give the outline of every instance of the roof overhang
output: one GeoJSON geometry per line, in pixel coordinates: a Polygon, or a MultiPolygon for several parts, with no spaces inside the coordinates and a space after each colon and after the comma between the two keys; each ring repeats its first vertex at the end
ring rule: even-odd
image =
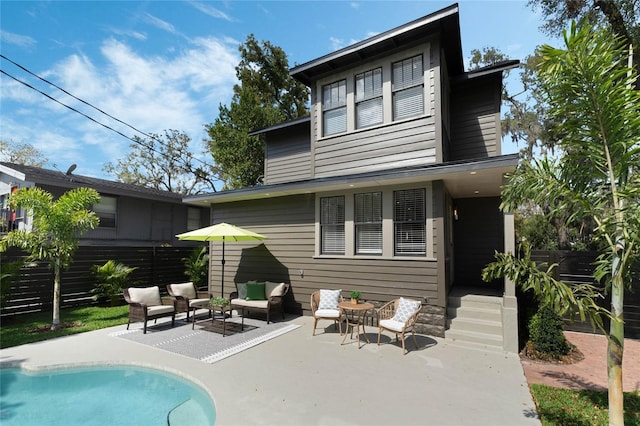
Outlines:
{"type": "Polygon", "coordinates": [[[388,170],[343,176],[320,178],[288,183],[283,183],[184,197],[183,202],[190,205],[205,206],[239,201],[265,199],[294,195],[334,191],[343,191],[374,187],[407,184],[442,180],[453,198],[464,198],[500,196],[505,175],[514,171],[518,163],[518,153],[475,160],[444,163],[426,166],[388,170]]]}
{"type": "Polygon", "coordinates": [[[459,19],[459,9],[457,3],[398,27],[387,31],[347,47],[294,67],[290,71],[291,76],[310,87],[312,82],[325,75],[350,67],[354,64],[386,54],[395,49],[407,47],[436,35],[440,35],[440,40],[443,45],[450,73],[456,75],[463,72],[463,66],[459,19]]]}

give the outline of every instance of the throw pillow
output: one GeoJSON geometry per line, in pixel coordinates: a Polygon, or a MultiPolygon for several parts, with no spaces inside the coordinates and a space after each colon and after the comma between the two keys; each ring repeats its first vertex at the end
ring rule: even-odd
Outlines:
{"type": "Polygon", "coordinates": [[[246,299],[247,293],[247,283],[237,283],[236,287],[237,287],[238,298],[241,299],[246,299]]]}
{"type": "Polygon", "coordinates": [[[271,297],[275,297],[282,296],[284,292],[285,288],[285,284],[283,283],[279,283],[267,281],[265,283],[265,295],[267,298],[271,297]]]}
{"type": "Polygon", "coordinates": [[[342,291],[341,289],[337,290],[332,290],[320,289],[320,299],[318,309],[332,309],[334,310],[338,308],[339,299],[342,291]]]}
{"type": "Polygon", "coordinates": [[[265,300],[265,283],[247,283],[247,291],[246,300],[265,300]]]}
{"type": "Polygon", "coordinates": [[[392,319],[399,322],[404,323],[420,308],[421,302],[408,299],[401,298],[399,300],[398,307],[393,318],[392,319]]]}

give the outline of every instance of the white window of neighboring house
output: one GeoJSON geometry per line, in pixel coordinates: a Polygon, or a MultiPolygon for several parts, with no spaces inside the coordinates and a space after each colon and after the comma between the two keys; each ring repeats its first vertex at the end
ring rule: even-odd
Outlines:
{"type": "Polygon", "coordinates": [[[322,111],[323,117],[323,135],[330,135],[347,131],[347,127],[346,88],[346,80],[341,80],[324,86],[323,87],[322,111]]]}
{"type": "Polygon", "coordinates": [[[201,209],[193,207],[188,207],[187,214],[187,229],[188,231],[197,229],[201,227],[201,209]]]}
{"type": "Polygon", "coordinates": [[[355,193],[354,200],[355,245],[356,254],[382,254],[382,192],[355,193]]]}
{"type": "Polygon", "coordinates": [[[392,74],[393,82],[392,86],[393,98],[393,119],[397,120],[419,115],[424,114],[424,88],[423,61],[422,55],[418,55],[411,58],[396,62],[392,64],[392,74]]]}
{"type": "Polygon", "coordinates": [[[394,255],[426,255],[426,215],[425,190],[421,188],[419,189],[399,190],[394,192],[394,255]]]}
{"type": "Polygon", "coordinates": [[[383,123],[382,69],[382,67],[355,75],[356,120],[356,128],[360,128],[383,123]]]}
{"type": "Polygon", "coordinates": [[[100,219],[99,228],[115,228],[117,223],[117,198],[110,196],[100,195],[101,198],[99,203],[93,205],[93,210],[100,219]]]}
{"type": "Polygon", "coordinates": [[[320,222],[321,244],[320,250],[322,254],[344,254],[345,250],[345,196],[321,197],[320,204],[320,222]]]}

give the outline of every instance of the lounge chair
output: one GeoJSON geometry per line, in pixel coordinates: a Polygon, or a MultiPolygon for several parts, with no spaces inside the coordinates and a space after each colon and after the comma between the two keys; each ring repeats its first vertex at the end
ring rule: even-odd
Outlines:
{"type": "Polygon", "coordinates": [[[146,335],[147,327],[147,321],[152,319],[157,321],[157,318],[171,316],[172,322],[172,328],[175,324],[175,308],[174,301],[168,298],[161,298],[158,286],[143,288],[129,288],[123,290],[125,300],[129,305],[129,320],[127,326],[127,331],[132,321],[144,321],[143,331],[146,335]]]}
{"type": "Polygon", "coordinates": [[[414,343],[417,350],[418,346],[415,336],[414,326],[417,320],[419,314],[422,308],[420,301],[402,298],[392,300],[380,307],[377,312],[378,316],[378,324],[379,328],[378,339],[378,345],[380,345],[380,338],[383,330],[388,330],[395,333],[397,342],[399,334],[401,336],[403,353],[406,355],[405,340],[405,333],[412,332],[414,343]]]}
{"type": "MultiPolygon", "coordinates": [[[[198,291],[193,282],[184,282],[186,283],[170,284],[166,287],[168,292],[174,299],[177,313],[183,312],[187,312],[186,320],[189,321],[190,311],[194,308],[199,308],[208,309],[208,302],[210,299],[210,294],[206,291],[198,291]]],[[[209,309],[209,316],[211,316],[211,309],[209,309]]]]}
{"type": "Polygon", "coordinates": [[[330,320],[334,321],[334,326],[339,329],[341,335],[342,335],[341,318],[341,311],[338,306],[338,303],[342,302],[343,298],[341,294],[341,290],[321,290],[311,293],[311,308],[314,319],[313,335],[314,337],[318,320],[330,320]]]}

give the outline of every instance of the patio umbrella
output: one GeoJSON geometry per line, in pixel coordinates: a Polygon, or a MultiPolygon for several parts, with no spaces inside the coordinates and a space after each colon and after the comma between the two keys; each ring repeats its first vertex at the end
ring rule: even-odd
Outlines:
{"type": "Polygon", "coordinates": [[[225,254],[225,242],[230,241],[235,242],[240,241],[263,240],[267,237],[233,225],[225,223],[217,224],[176,235],[177,238],[181,240],[206,241],[222,241],[221,279],[221,296],[224,296],[224,276],[225,254]]]}

